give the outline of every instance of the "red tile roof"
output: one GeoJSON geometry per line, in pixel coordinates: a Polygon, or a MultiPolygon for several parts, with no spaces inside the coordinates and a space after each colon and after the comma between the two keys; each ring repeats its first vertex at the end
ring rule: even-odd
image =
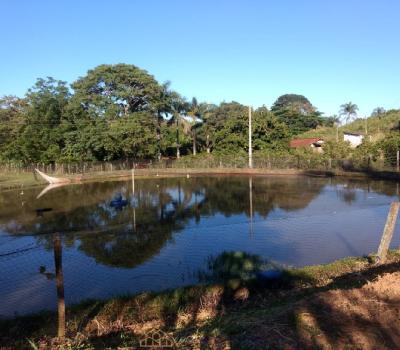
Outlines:
{"type": "Polygon", "coordinates": [[[290,147],[294,148],[301,147],[306,147],[311,145],[319,141],[323,141],[322,140],[321,138],[305,138],[301,139],[294,139],[290,141],[290,147]]]}

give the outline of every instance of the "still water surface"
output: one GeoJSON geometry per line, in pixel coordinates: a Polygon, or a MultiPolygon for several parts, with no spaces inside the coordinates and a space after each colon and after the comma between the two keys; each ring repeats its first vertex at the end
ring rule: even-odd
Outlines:
{"type": "MultiPolygon", "coordinates": [[[[225,252],[242,251],[282,265],[299,266],[328,262],[347,256],[360,256],[377,250],[390,202],[398,198],[398,184],[393,182],[302,177],[277,177],[216,176],[208,177],[175,178],[67,185],[42,193],[43,188],[6,191],[0,192],[0,315],[7,317],[56,307],[56,294],[54,272],[53,233],[61,234],[65,295],[67,305],[89,298],[105,298],[117,295],[152,290],[156,291],[200,282],[201,272],[207,270],[209,261],[225,252]]],[[[400,231],[397,227],[391,246],[399,246],[400,231]]]]}

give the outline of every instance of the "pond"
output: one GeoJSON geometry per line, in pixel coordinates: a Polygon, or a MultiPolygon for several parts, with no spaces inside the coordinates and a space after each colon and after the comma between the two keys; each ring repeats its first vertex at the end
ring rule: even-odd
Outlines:
{"type": "MultiPolygon", "coordinates": [[[[390,203],[398,199],[399,185],[394,182],[329,178],[285,176],[278,177],[256,176],[199,176],[199,177],[143,179],[115,182],[103,182],[69,185],[47,189],[37,188],[0,191],[0,316],[7,317],[56,308],[57,303],[53,245],[55,237],[60,237],[66,304],[70,305],[86,299],[103,298],[147,291],[157,291],[202,282],[212,260],[231,252],[244,252],[265,261],[287,266],[301,266],[328,262],[348,256],[361,256],[377,250],[390,203]]],[[[391,246],[398,246],[400,233],[397,227],[391,246]]]]}

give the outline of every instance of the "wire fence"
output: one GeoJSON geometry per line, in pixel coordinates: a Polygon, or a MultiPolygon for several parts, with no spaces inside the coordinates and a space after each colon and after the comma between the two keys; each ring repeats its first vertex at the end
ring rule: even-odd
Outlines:
{"type": "MultiPolygon", "coordinates": [[[[100,173],[109,173],[133,169],[207,169],[230,168],[248,168],[249,161],[247,156],[233,155],[225,155],[217,156],[214,155],[210,156],[189,156],[178,159],[176,158],[163,158],[158,160],[129,159],[113,161],[98,161],[88,162],[52,163],[51,164],[39,163],[26,164],[13,162],[0,164],[0,172],[13,174],[30,173],[37,169],[49,174],[60,175],[68,175],[100,173]]],[[[288,155],[284,156],[264,155],[257,155],[253,156],[253,168],[260,169],[285,169],[316,170],[371,171],[399,171],[397,154],[376,159],[369,157],[342,159],[337,159],[315,154],[308,155],[288,155]]]]}
{"type": "MultiPolygon", "coordinates": [[[[100,263],[79,248],[79,243],[91,233],[85,233],[76,240],[76,245],[64,244],[62,254],[67,304],[76,303],[89,298],[103,298],[148,290],[160,290],[197,282],[196,271],[202,268],[216,246],[224,250],[220,243],[226,240],[227,249],[236,246],[231,242],[239,235],[246,239],[246,247],[251,251],[257,251],[258,247],[264,247],[264,254],[276,252],[277,239],[282,236],[279,250],[289,255],[297,236],[302,236],[303,241],[296,250],[311,252],[316,255],[334,254],[336,258],[353,254],[369,253],[376,250],[390,202],[390,198],[381,198],[377,203],[351,209],[344,207],[340,210],[325,209],[313,214],[309,213],[287,214],[269,218],[256,217],[244,219],[239,217],[236,222],[211,223],[200,226],[189,226],[184,229],[187,239],[176,240],[183,233],[177,230],[173,245],[181,247],[179,256],[161,255],[148,263],[128,269],[109,266],[100,263]],[[212,248],[208,252],[188,243],[193,236],[202,236],[206,231],[208,239],[213,236],[212,248]],[[364,222],[364,227],[368,227],[368,232],[356,232],[355,225],[360,222],[364,222]],[[332,222],[335,215],[337,224],[327,226],[327,221],[332,222]],[[250,225],[253,231],[247,236],[250,225]],[[332,253],[332,246],[338,251],[332,253]],[[339,226],[344,228],[337,232],[339,226]]],[[[23,235],[12,240],[0,240],[0,316],[7,317],[48,309],[54,310],[57,306],[55,279],[54,256],[51,234],[47,234],[47,240],[37,240],[35,236],[23,235]]],[[[126,233],[122,230],[120,235],[113,230],[113,242],[118,242],[126,233]]],[[[110,249],[107,254],[117,254],[110,249]]],[[[67,237],[68,232],[63,232],[63,236],[67,237]]],[[[395,244],[400,240],[396,237],[395,244]]]]}

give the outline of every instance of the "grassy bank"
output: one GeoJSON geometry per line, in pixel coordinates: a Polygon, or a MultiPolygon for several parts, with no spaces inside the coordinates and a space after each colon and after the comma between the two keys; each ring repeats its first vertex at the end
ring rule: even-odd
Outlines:
{"type": "Polygon", "coordinates": [[[67,338],[63,343],[56,339],[56,313],[47,312],[0,322],[1,349],[31,349],[29,341],[38,348],[89,349],[123,348],[128,349],[139,349],[139,340],[154,329],[161,329],[174,339],[178,349],[254,349],[341,348],[343,340],[348,349],[359,348],[392,348],[398,329],[398,298],[392,298],[390,292],[399,293],[400,259],[400,251],[391,251],[387,263],[383,265],[375,265],[373,256],[343,259],[329,264],[286,270],[278,281],[262,284],[254,280],[246,281],[240,280],[182,288],[161,293],[148,293],[111,299],[107,301],[88,301],[67,308],[67,338]],[[392,322],[393,330],[387,329],[392,322]],[[386,333],[386,339],[380,339],[386,333]],[[372,327],[374,332],[367,331],[372,327]]]}

